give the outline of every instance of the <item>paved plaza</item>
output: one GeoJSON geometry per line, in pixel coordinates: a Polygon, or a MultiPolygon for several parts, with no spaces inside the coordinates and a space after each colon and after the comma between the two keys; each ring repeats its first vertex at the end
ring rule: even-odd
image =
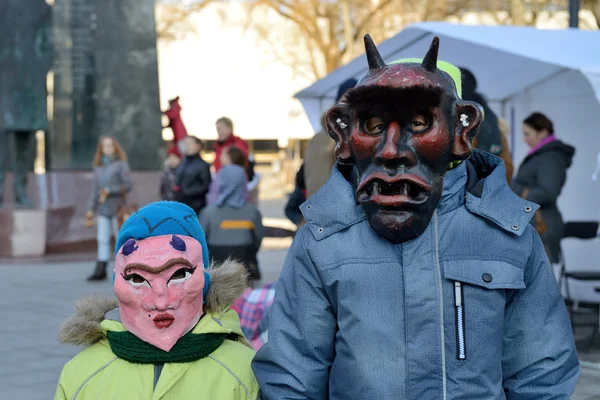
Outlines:
{"type": "MultiPolygon", "coordinates": [[[[99,283],[88,283],[85,279],[94,265],[90,254],[90,261],[50,262],[13,263],[5,262],[0,263],[0,303],[4,322],[0,327],[0,351],[3,355],[0,365],[0,375],[1,399],[12,400],[46,400],[52,398],[62,366],[79,351],[77,347],[59,344],[56,340],[60,324],[73,313],[76,300],[90,294],[113,294],[110,281],[99,283]]],[[[584,368],[573,400],[585,400],[600,399],[600,369],[584,368]]],[[[279,249],[272,243],[266,251],[262,251],[259,255],[265,283],[276,280],[286,253],[286,249],[279,249]]]]}

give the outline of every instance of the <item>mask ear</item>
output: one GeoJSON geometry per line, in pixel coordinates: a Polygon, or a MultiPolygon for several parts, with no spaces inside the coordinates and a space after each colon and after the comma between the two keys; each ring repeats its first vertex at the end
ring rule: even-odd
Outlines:
{"type": "Polygon", "coordinates": [[[472,149],[472,143],[484,119],[484,111],[481,105],[477,103],[468,101],[458,101],[456,107],[456,116],[454,142],[453,144],[452,153],[456,160],[462,160],[466,159],[471,155],[472,149]]]}
{"type": "Polygon", "coordinates": [[[352,130],[353,119],[351,110],[344,104],[338,104],[333,107],[327,112],[326,119],[327,130],[330,137],[335,140],[336,143],[335,152],[336,157],[340,163],[350,163],[351,154],[349,144],[349,136],[352,130]]]}

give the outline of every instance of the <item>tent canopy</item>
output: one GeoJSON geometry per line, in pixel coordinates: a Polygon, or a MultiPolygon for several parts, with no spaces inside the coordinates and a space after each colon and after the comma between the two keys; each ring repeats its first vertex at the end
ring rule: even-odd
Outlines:
{"type": "MultiPolygon", "coordinates": [[[[428,22],[411,25],[393,37],[377,46],[386,63],[401,58],[424,56],[434,36],[440,37],[439,59],[470,68],[478,79],[478,91],[485,94],[490,102],[502,103],[519,93],[544,82],[566,71],[575,70],[584,75],[600,101],[600,32],[576,30],[544,30],[528,27],[504,26],[500,27],[459,25],[437,22],[428,22]]],[[[368,71],[366,57],[362,55],[295,95],[302,104],[314,129],[321,130],[320,117],[334,102],[339,85],[351,77],[360,78],[368,71]]]]}

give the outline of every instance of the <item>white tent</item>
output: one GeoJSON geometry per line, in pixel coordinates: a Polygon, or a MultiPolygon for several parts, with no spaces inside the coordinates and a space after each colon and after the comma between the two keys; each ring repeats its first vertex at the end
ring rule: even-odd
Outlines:
{"type": "MultiPolygon", "coordinates": [[[[440,37],[439,59],[470,68],[478,79],[478,90],[486,96],[492,108],[509,122],[511,127],[511,149],[517,166],[526,155],[527,149],[521,140],[521,121],[532,111],[542,111],[553,120],[558,137],[577,148],[573,166],[569,170],[567,183],[559,202],[565,220],[580,220],[597,219],[600,212],[600,179],[593,182],[592,177],[600,151],[600,32],[575,30],[542,30],[526,27],[501,27],[456,25],[445,23],[431,22],[412,25],[377,47],[387,63],[400,58],[424,56],[434,36],[440,37]]],[[[367,63],[364,54],[295,95],[302,104],[315,130],[320,130],[320,116],[333,104],[339,85],[350,77],[359,78],[367,72],[367,63]]],[[[572,266],[587,268],[600,268],[600,245],[596,242],[583,244],[567,243],[566,256],[572,266]]]]}

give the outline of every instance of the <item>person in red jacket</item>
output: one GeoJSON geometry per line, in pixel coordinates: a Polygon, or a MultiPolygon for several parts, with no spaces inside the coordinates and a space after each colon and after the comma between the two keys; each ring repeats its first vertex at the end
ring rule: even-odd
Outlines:
{"type": "Polygon", "coordinates": [[[179,96],[169,101],[169,109],[163,113],[168,117],[169,121],[167,127],[171,128],[174,136],[173,141],[178,147],[180,153],[186,152],[185,151],[184,139],[189,135],[181,117],[181,106],[179,103],[179,96]]]}
{"type": "Polygon", "coordinates": [[[216,127],[218,135],[218,141],[214,143],[215,159],[213,164],[217,173],[220,170],[222,166],[220,158],[224,149],[231,147],[236,147],[243,151],[247,163],[248,158],[249,148],[248,143],[233,133],[233,123],[231,119],[227,117],[221,117],[216,122],[216,127]]]}

